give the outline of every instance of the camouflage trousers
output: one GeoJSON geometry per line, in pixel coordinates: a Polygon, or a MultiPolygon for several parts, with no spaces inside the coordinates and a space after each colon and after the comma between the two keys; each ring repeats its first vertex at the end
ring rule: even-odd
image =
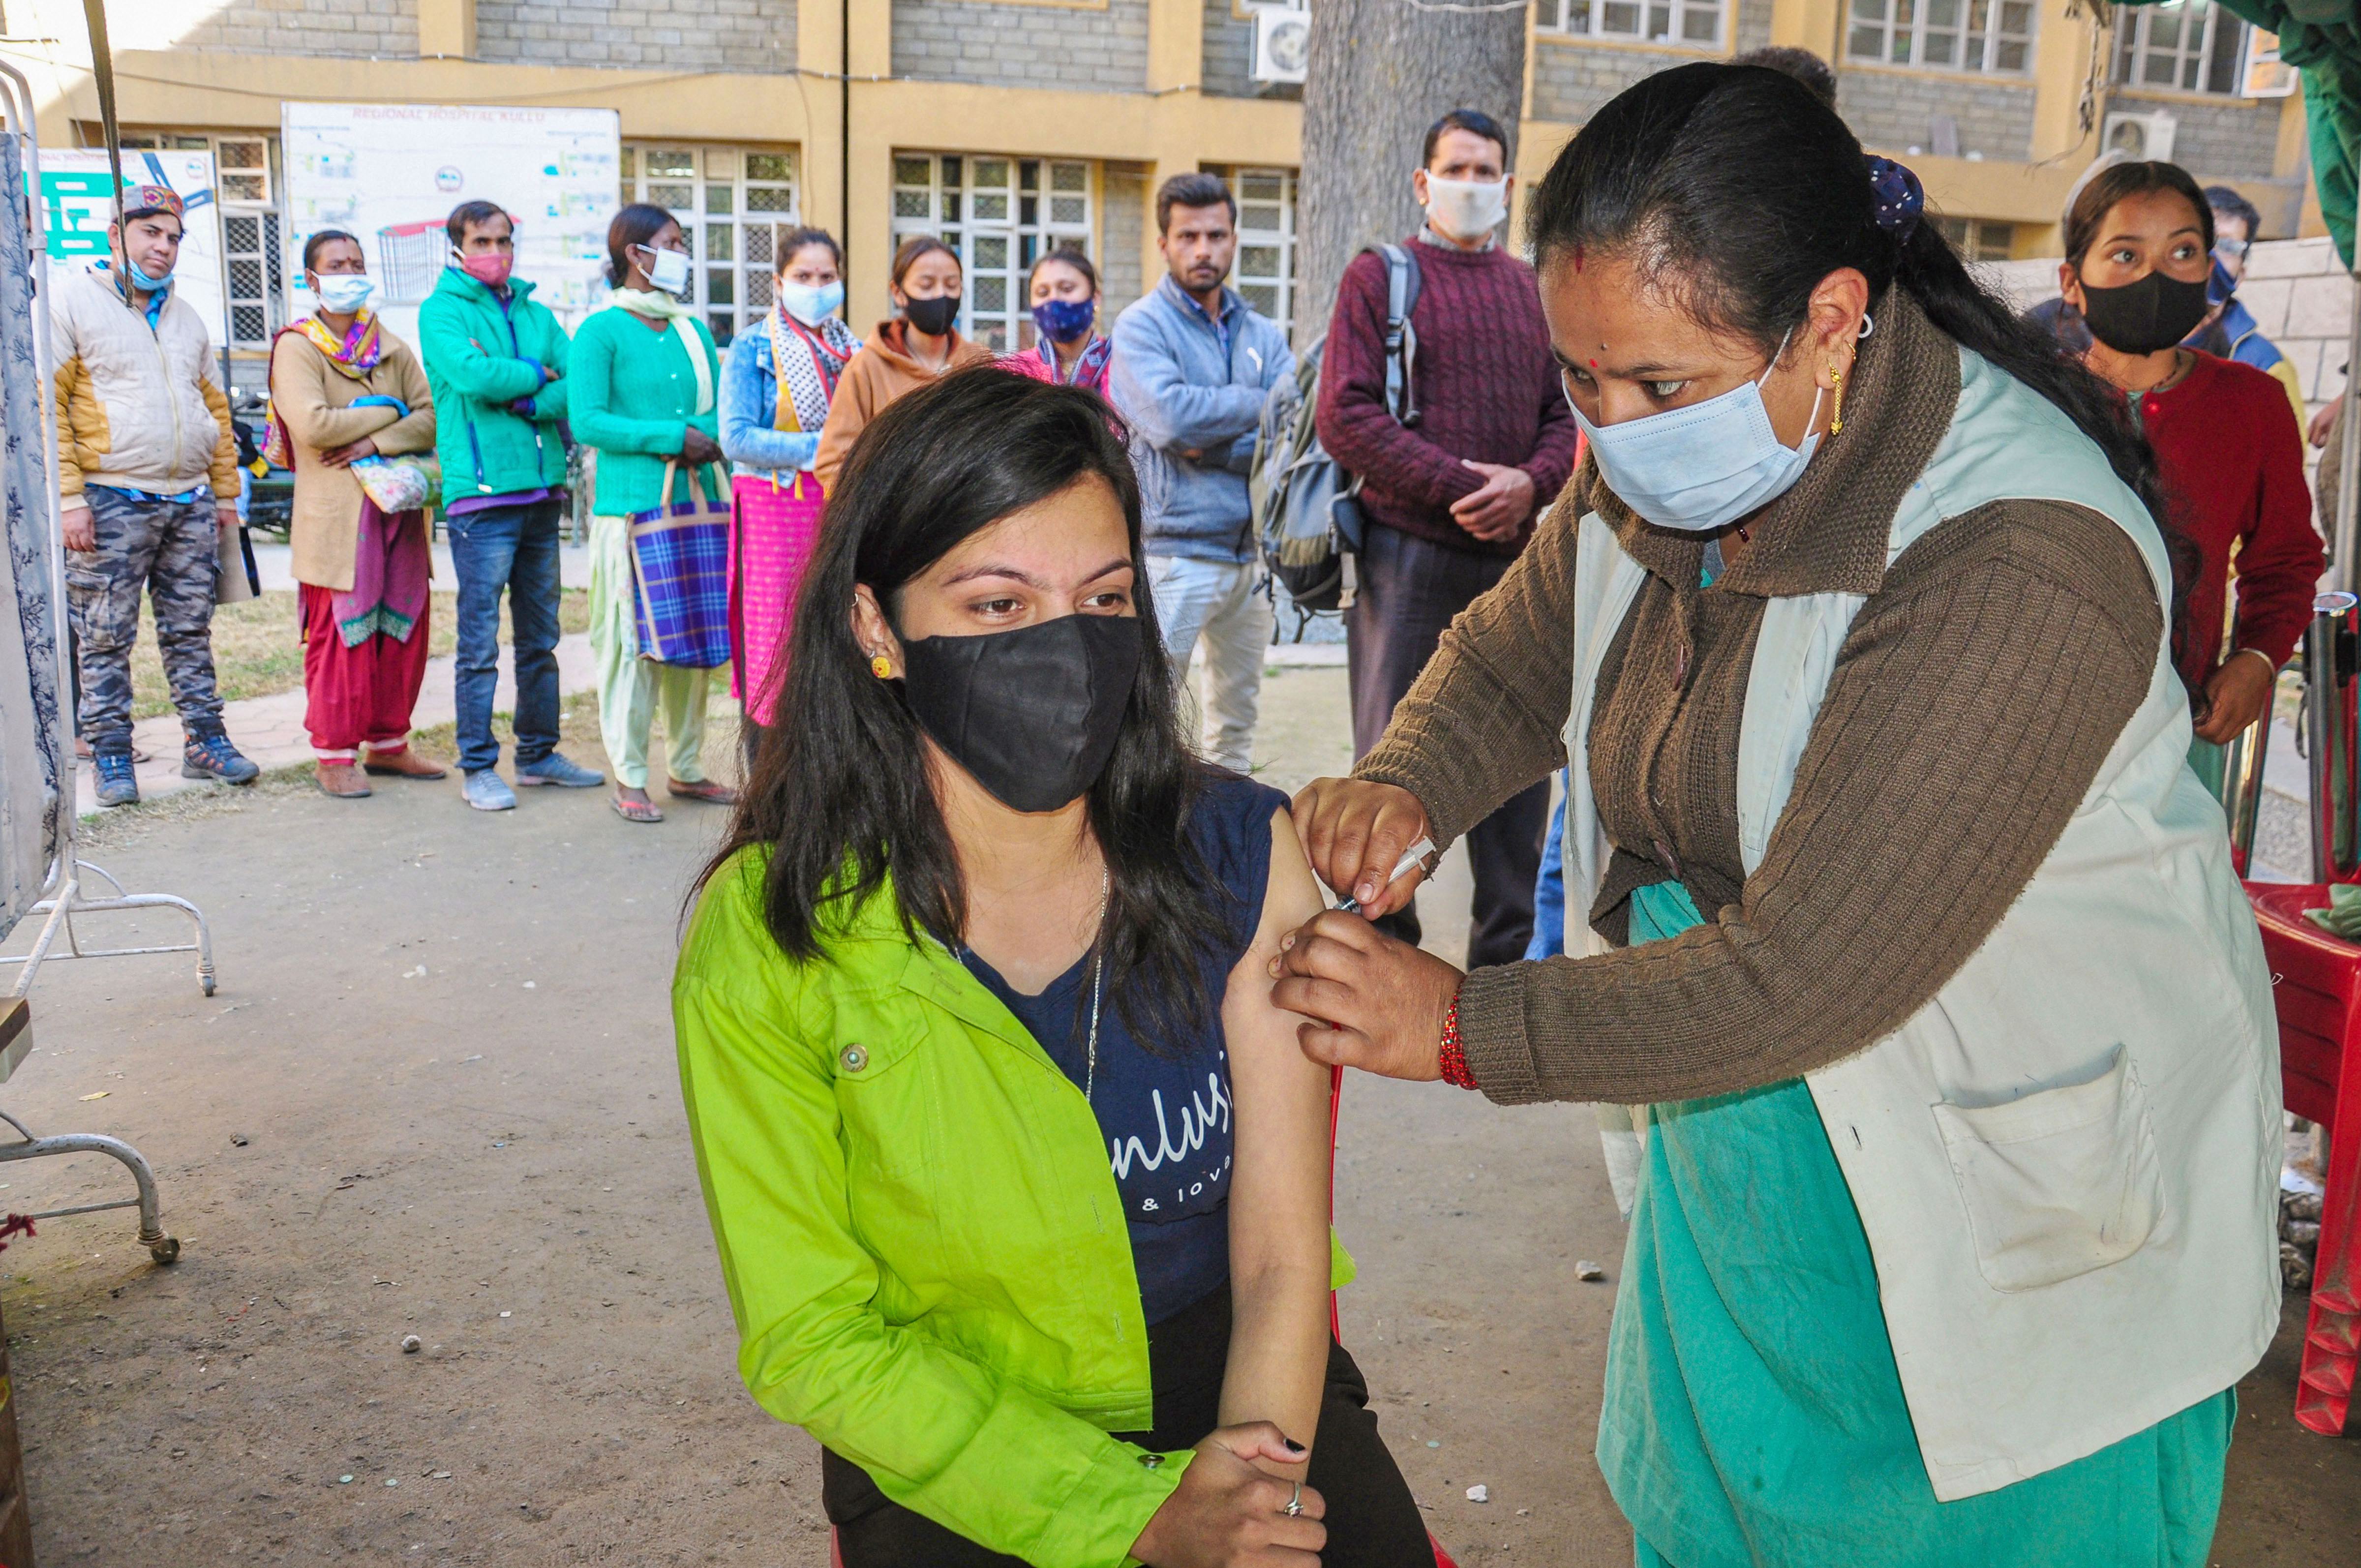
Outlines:
{"type": "Polygon", "coordinates": [[[96,751],[128,750],[132,729],[131,653],[137,636],[142,589],[152,598],[159,650],[174,706],[191,731],[219,728],[222,714],[210,638],[218,566],[218,523],[214,500],[175,501],[93,487],[82,495],[92,512],[96,549],[66,553],[70,623],[77,643],[80,679],[79,731],[96,751]]]}

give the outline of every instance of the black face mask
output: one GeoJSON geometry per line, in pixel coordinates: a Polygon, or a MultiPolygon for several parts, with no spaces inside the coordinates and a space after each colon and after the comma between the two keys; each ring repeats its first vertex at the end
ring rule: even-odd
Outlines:
{"type": "Polygon", "coordinates": [[[904,307],[905,318],[913,328],[928,335],[942,336],[951,330],[961,302],[957,296],[939,296],[934,298],[907,300],[904,307]]]}
{"type": "Polygon", "coordinates": [[[2209,309],[2206,281],[2185,282],[2154,270],[2131,283],[2107,289],[2082,283],[2085,302],[2081,314],[2096,339],[2119,352],[2131,355],[2149,355],[2180,344],[2201,322],[2209,309]]]}
{"type": "Polygon", "coordinates": [[[1054,811],[1086,793],[1104,771],[1113,751],[1143,652],[1137,618],[1074,614],[1033,626],[974,636],[940,636],[904,642],[905,697],[923,730],[1002,803],[1022,813],[1054,811]]]}

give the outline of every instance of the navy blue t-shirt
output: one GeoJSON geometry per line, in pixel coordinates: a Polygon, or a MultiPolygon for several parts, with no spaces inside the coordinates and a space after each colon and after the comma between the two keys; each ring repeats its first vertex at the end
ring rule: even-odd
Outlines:
{"type": "MultiPolygon", "coordinates": [[[[1224,940],[1201,957],[1195,980],[1206,997],[1205,1020],[1188,1038],[1161,1041],[1151,1054],[1129,1032],[1111,993],[1102,999],[1093,1102],[1124,1204],[1146,1320],[1154,1324],[1203,1298],[1229,1279],[1226,1201],[1235,1150],[1229,1069],[1219,1015],[1229,975],[1258,928],[1268,881],[1273,814],[1287,806],[1287,796],[1246,779],[1216,781],[1200,795],[1189,820],[1188,833],[1213,883],[1211,901],[1224,923],[1224,940]]],[[[1079,1089],[1088,1077],[1088,1011],[1093,954],[1085,956],[1036,997],[1016,992],[989,964],[963,947],[958,954],[986,988],[1011,1011],[1079,1089]]]]}

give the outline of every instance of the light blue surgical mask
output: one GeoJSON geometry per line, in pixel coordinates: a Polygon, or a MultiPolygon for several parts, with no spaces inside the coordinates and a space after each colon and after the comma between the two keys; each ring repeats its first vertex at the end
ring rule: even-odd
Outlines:
{"type": "Polygon", "coordinates": [[[124,260],[125,273],[134,286],[142,291],[152,293],[160,291],[168,288],[173,277],[173,269],[169,269],[159,276],[150,277],[136,263],[130,261],[126,257],[124,260]]]}
{"type": "Polygon", "coordinates": [[[374,294],[374,281],[365,274],[317,274],[313,287],[323,309],[334,313],[349,315],[364,307],[374,294]]]}
{"type": "MultiPolygon", "coordinates": [[[[1638,515],[1653,525],[1687,532],[1711,532],[1736,522],[1792,488],[1806,467],[1820,437],[1813,433],[1794,449],[1778,441],[1759,389],[1784,354],[1785,338],[1758,379],[1694,405],[1605,426],[1593,425],[1576,407],[1573,410],[1609,488],[1638,515]]],[[[1816,422],[1820,395],[1817,390],[1811,419],[1816,422]]]]}
{"type": "Polygon", "coordinates": [[[841,281],[820,285],[801,284],[781,280],[775,285],[777,301],[789,315],[805,325],[816,327],[824,320],[835,314],[844,302],[845,290],[841,281]]]}

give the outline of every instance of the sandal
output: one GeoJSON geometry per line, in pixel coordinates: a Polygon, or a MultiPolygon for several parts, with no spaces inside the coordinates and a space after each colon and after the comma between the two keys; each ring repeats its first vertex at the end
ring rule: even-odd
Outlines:
{"type": "Polygon", "coordinates": [[[717,781],[703,780],[691,783],[667,777],[667,792],[673,797],[725,806],[735,805],[739,798],[738,791],[717,781]]]}
{"type": "Polygon", "coordinates": [[[662,811],[650,800],[631,801],[619,795],[610,798],[610,804],[619,816],[628,822],[642,824],[660,823],[664,819],[662,811]]]}

